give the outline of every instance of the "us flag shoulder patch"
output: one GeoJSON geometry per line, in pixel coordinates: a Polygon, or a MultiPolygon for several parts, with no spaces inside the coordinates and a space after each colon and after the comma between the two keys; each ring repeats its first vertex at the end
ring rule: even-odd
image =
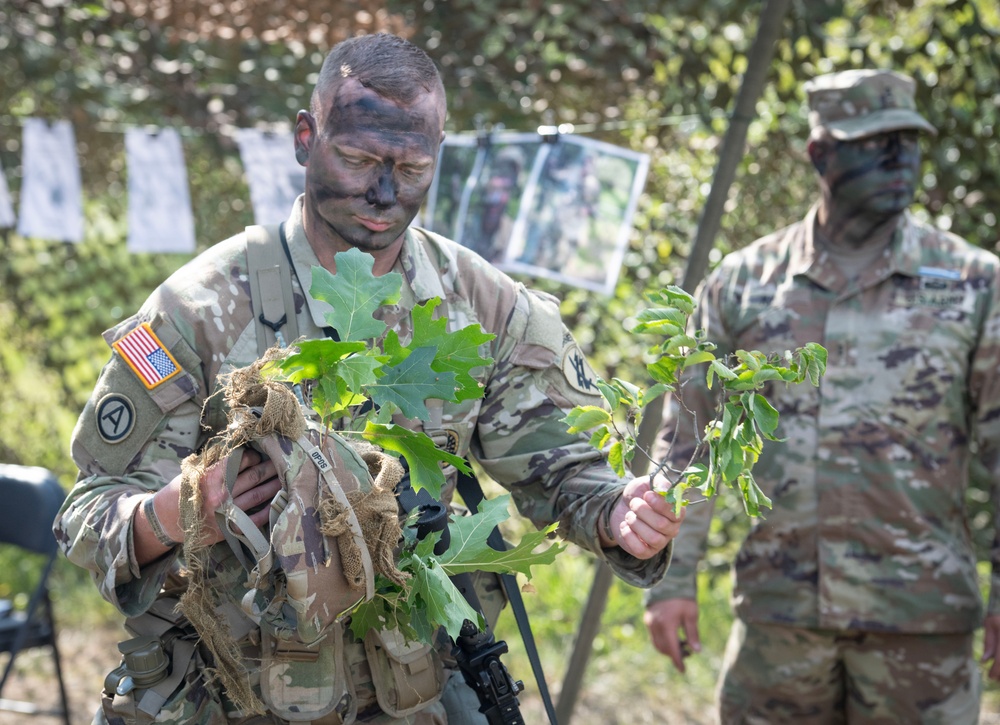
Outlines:
{"type": "Polygon", "coordinates": [[[114,348],[122,357],[148,389],[153,389],[180,372],[181,367],[155,334],[148,323],[143,323],[112,344],[114,348]]]}

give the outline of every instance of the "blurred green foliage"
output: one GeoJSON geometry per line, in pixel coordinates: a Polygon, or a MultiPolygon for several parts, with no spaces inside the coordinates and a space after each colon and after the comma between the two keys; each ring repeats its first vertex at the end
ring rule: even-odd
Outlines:
{"type": "MultiPolygon", "coordinates": [[[[237,232],[253,219],[231,130],[258,124],[288,124],[307,102],[322,59],[332,43],[357,31],[390,30],[409,36],[439,62],[449,94],[449,134],[482,127],[530,130],[541,124],[573,123],[578,132],[648,153],[653,161],[621,277],[613,297],[536,282],[562,299],[564,313],[600,374],[642,380],[643,345],[621,328],[645,289],[678,282],[713,176],[717,152],[743,76],[762,4],[709,0],[674,0],[653,5],[645,0],[422,0],[351,0],[335,10],[306,0],[222,0],[121,0],[83,4],[60,0],[9,0],[0,6],[0,160],[15,199],[21,183],[20,119],[30,116],[70,119],[76,130],[85,193],[86,237],[80,246],[25,239],[5,230],[0,278],[0,460],[49,467],[68,485],[76,473],[67,452],[70,430],[109,352],[99,334],[134,311],[154,286],[187,259],[180,255],[131,255],[125,251],[126,184],[122,132],[129,125],[173,126],[182,130],[200,249],[237,232]]],[[[801,83],[817,74],[854,67],[895,68],[918,79],[918,105],[941,134],[927,141],[917,213],[987,249],[997,249],[999,196],[1000,8],[994,0],[793,0],[748,136],[746,153],[730,193],[713,258],[802,217],[815,196],[815,182],[804,151],[807,132],[801,83]]],[[[991,536],[983,488],[969,492],[977,538],[985,547],[991,536]]],[[[734,528],[720,525],[712,531],[715,544],[731,542],[734,528]]]]}

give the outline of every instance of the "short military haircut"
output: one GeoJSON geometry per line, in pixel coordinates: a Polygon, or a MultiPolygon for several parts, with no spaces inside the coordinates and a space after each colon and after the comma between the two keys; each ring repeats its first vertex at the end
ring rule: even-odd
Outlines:
{"type": "Polygon", "coordinates": [[[318,108],[320,94],[334,87],[343,79],[355,78],[365,87],[388,99],[408,105],[416,100],[422,92],[437,93],[443,104],[445,97],[444,87],[439,71],[428,55],[421,49],[404,39],[388,33],[380,33],[354,37],[337,44],[325,58],[311,101],[313,114],[319,114],[322,109],[318,108]]]}

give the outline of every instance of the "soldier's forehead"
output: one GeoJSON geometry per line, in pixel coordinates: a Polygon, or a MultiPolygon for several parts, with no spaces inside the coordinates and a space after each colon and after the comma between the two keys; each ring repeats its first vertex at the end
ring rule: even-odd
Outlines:
{"type": "Polygon", "coordinates": [[[409,133],[417,132],[438,134],[443,127],[442,99],[439,94],[431,92],[422,93],[411,103],[406,104],[389,99],[366,87],[355,78],[347,78],[333,84],[321,97],[321,111],[325,128],[335,132],[340,128],[350,127],[409,133]]]}

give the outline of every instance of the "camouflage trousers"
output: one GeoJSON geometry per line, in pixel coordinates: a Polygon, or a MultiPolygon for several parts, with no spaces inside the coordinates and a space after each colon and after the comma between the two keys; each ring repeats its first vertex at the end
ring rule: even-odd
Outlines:
{"type": "Polygon", "coordinates": [[[891,634],[874,632],[818,630],[735,621],[728,641],[718,693],[720,721],[724,725],[747,725],[793,723],[797,725],[874,724],[976,725],[979,715],[980,673],[972,654],[973,634],[891,634]]]}

